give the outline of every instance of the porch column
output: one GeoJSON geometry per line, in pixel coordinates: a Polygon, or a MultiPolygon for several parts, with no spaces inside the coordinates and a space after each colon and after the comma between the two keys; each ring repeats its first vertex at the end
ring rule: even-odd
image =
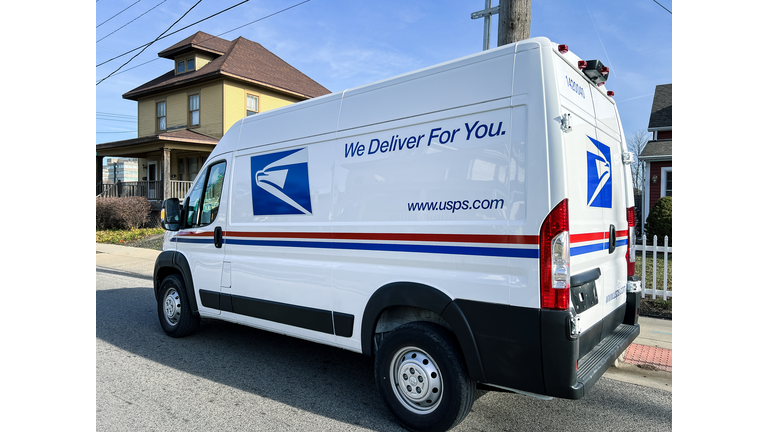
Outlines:
{"type": "Polygon", "coordinates": [[[96,184],[97,190],[96,194],[98,195],[101,191],[98,190],[98,185],[103,181],[102,178],[102,173],[103,169],[102,164],[103,157],[101,156],[96,156],[96,184]]]}
{"type": "Polygon", "coordinates": [[[171,186],[170,182],[171,174],[171,149],[167,148],[163,148],[162,169],[163,191],[163,199],[171,198],[171,186]]]}

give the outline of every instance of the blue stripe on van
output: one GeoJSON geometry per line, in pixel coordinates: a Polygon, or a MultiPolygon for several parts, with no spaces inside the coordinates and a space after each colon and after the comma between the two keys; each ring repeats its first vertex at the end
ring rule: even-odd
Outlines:
{"type": "MultiPolygon", "coordinates": [[[[599,243],[588,245],[583,246],[571,247],[571,256],[576,256],[588,253],[600,251],[609,249],[609,242],[602,242],[604,243],[599,243]]],[[[616,240],[616,247],[628,246],[628,239],[624,239],[622,240],[616,240]]]]}
{"type": "Polygon", "coordinates": [[[400,252],[464,255],[524,258],[538,258],[539,254],[538,249],[496,248],[460,246],[432,245],[398,244],[368,243],[324,242],[265,240],[235,239],[227,238],[224,243],[235,245],[285,247],[312,248],[329,249],[358,250],[400,252]]]}

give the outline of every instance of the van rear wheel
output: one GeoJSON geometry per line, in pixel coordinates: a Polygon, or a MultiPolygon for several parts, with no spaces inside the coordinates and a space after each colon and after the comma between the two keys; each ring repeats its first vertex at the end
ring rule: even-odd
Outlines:
{"type": "Polygon", "coordinates": [[[200,322],[200,317],[193,314],[184,283],[182,278],[178,275],[170,275],[164,279],[161,284],[158,299],[158,316],[162,327],[165,333],[172,337],[184,337],[196,331],[200,322]]]}
{"type": "Polygon", "coordinates": [[[386,404],[398,420],[408,429],[420,431],[445,431],[457,425],[468,415],[475,400],[475,383],[470,380],[457,343],[453,335],[446,329],[433,323],[423,322],[416,322],[400,326],[385,337],[376,355],[375,364],[375,376],[378,389],[386,404]]]}

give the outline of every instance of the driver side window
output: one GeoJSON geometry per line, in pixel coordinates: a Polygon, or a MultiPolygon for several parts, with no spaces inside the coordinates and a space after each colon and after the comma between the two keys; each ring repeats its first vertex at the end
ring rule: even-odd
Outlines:
{"type": "Polygon", "coordinates": [[[226,162],[222,161],[211,166],[206,170],[205,175],[200,176],[190,192],[187,205],[185,208],[185,217],[186,227],[191,228],[199,227],[211,224],[216,218],[218,212],[226,169],[226,162]]]}

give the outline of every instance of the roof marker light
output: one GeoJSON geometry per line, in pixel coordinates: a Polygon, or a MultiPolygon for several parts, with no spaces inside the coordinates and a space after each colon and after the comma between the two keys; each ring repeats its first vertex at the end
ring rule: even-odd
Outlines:
{"type": "Polygon", "coordinates": [[[561,54],[565,54],[568,53],[569,49],[567,45],[561,44],[562,45],[558,45],[558,50],[561,54]]]}
{"type": "Polygon", "coordinates": [[[607,96],[612,97],[614,97],[614,92],[612,91],[607,91],[607,96]]]}
{"type": "Polygon", "coordinates": [[[585,69],[587,66],[587,62],[582,60],[579,60],[578,63],[578,68],[581,70],[585,69]]]}

